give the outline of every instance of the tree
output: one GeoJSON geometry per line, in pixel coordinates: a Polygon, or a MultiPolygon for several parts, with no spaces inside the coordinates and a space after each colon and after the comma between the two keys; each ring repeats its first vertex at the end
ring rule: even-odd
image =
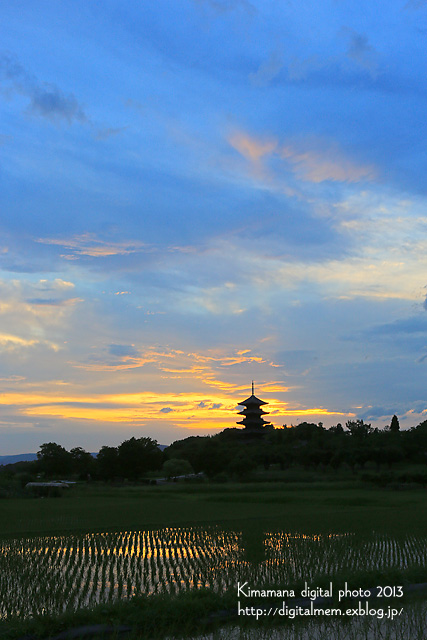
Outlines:
{"type": "Polygon", "coordinates": [[[215,436],[205,439],[203,450],[201,453],[201,463],[202,469],[210,479],[222,472],[225,471],[233,455],[230,447],[215,436]]]}
{"type": "Polygon", "coordinates": [[[91,454],[80,447],[75,447],[70,450],[70,454],[72,459],[72,467],[73,473],[77,474],[80,479],[86,479],[88,475],[90,475],[94,472],[95,462],[93,457],[91,454]]]}
{"type": "Polygon", "coordinates": [[[162,461],[162,453],[158,447],[158,442],[148,437],[142,437],[138,439],[133,437],[121,443],[118,449],[118,459],[119,469],[122,476],[132,480],[135,480],[145,474],[149,471],[160,468],[162,461]]]}
{"type": "Polygon", "coordinates": [[[362,440],[368,437],[370,433],[372,433],[372,429],[371,424],[364,423],[363,419],[358,419],[355,421],[347,421],[346,426],[349,430],[352,437],[362,440]]]}
{"type": "Polygon", "coordinates": [[[179,476],[193,474],[194,471],[191,465],[187,460],[176,458],[172,458],[163,462],[162,470],[167,478],[171,478],[179,476]]]}
{"type": "Polygon", "coordinates": [[[209,437],[207,436],[191,436],[180,441],[176,441],[164,450],[164,455],[166,459],[173,458],[178,458],[187,460],[191,465],[195,472],[197,473],[203,470],[203,461],[204,457],[203,454],[204,448],[209,437]]]}
{"type": "Polygon", "coordinates": [[[391,445],[384,447],[383,452],[384,460],[387,464],[390,470],[394,462],[395,463],[401,461],[403,457],[403,453],[399,447],[391,445]]]}
{"type": "Polygon", "coordinates": [[[328,431],[336,435],[340,435],[344,433],[344,430],[340,422],[337,425],[333,426],[330,427],[328,431]]]}
{"type": "Polygon", "coordinates": [[[97,475],[103,480],[112,480],[119,475],[118,453],[118,449],[115,447],[103,446],[100,450],[97,456],[96,461],[97,475]]]}
{"type": "Polygon", "coordinates": [[[51,442],[49,443],[45,443],[40,446],[40,450],[37,454],[38,467],[40,471],[46,475],[46,477],[59,476],[70,473],[72,469],[72,455],[63,447],[55,443],[51,442]]]}
{"type": "Polygon", "coordinates": [[[229,463],[228,468],[232,475],[236,477],[239,481],[247,479],[250,476],[251,472],[255,470],[257,466],[255,459],[248,453],[244,451],[240,452],[231,459],[229,463]]]}
{"type": "Polygon", "coordinates": [[[390,431],[395,433],[399,432],[400,428],[399,421],[396,415],[393,415],[390,426],[390,431]]]}

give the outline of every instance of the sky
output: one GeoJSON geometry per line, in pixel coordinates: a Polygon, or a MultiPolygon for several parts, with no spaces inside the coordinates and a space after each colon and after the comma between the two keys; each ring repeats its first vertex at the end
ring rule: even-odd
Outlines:
{"type": "Polygon", "coordinates": [[[352,1],[348,0],[159,0],[150,3],[125,0],[16,0],[0,7],[0,454],[31,452],[47,441],[97,452],[102,445],[116,446],[129,437],[152,437],[163,445],[193,435],[208,435],[236,425],[238,402],[250,396],[252,379],[275,427],[309,421],[329,426],[360,418],[382,429],[396,413],[402,428],[411,428],[427,418],[427,169],[426,134],[427,2],[423,0],[352,1]]]}

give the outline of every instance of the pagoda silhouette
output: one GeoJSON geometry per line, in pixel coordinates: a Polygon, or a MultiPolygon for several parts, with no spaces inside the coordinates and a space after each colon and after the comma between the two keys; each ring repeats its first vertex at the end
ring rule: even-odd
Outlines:
{"type": "Polygon", "coordinates": [[[254,393],[254,383],[252,380],[252,395],[245,400],[238,403],[246,408],[239,412],[239,414],[245,416],[242,420],[237,422],[237,424],[245,426],[243,432],[247,434],[251,434],[255,435],[259,434],[263,434],[266,426],[271,425],[269,421],[264,420],[262,416],[268,414],[268,412],[263,411],[262,406],[268,404],[268,403],[257,398],[254,393]]]}

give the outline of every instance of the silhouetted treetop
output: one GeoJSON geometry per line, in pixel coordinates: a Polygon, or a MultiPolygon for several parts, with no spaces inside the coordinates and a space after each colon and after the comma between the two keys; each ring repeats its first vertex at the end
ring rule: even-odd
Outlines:
{"type": "Polygon", "coordinates": [[[396,415],[393,415],[390,426],[390,431],[395,432],[399,432],[400,428],[399,421],[396,415]]]}

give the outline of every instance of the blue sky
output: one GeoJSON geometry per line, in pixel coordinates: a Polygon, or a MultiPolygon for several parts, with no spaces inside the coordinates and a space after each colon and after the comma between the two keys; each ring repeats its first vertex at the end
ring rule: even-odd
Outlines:
{"type": "Polygon", "coordinates": [[[270,403],[270,418],[276,426],[307,420],[331,425],[358,417],[382,428],[396,413],[405,429],[426,419],[427,315],[426,111],[427,3],[420,0],[369,3],[226,0],[162,0],[147,3],[26,0],[1,7],[0,94],[0,258],[0,454],[33,451],[47,441],[94,450],[105,444],[117,444],[129,437],[149,435],[164,444],[191,435],[214,433],[235,423],[237,401],[248,396],[254,378],[258,395],[270,403]]]}

